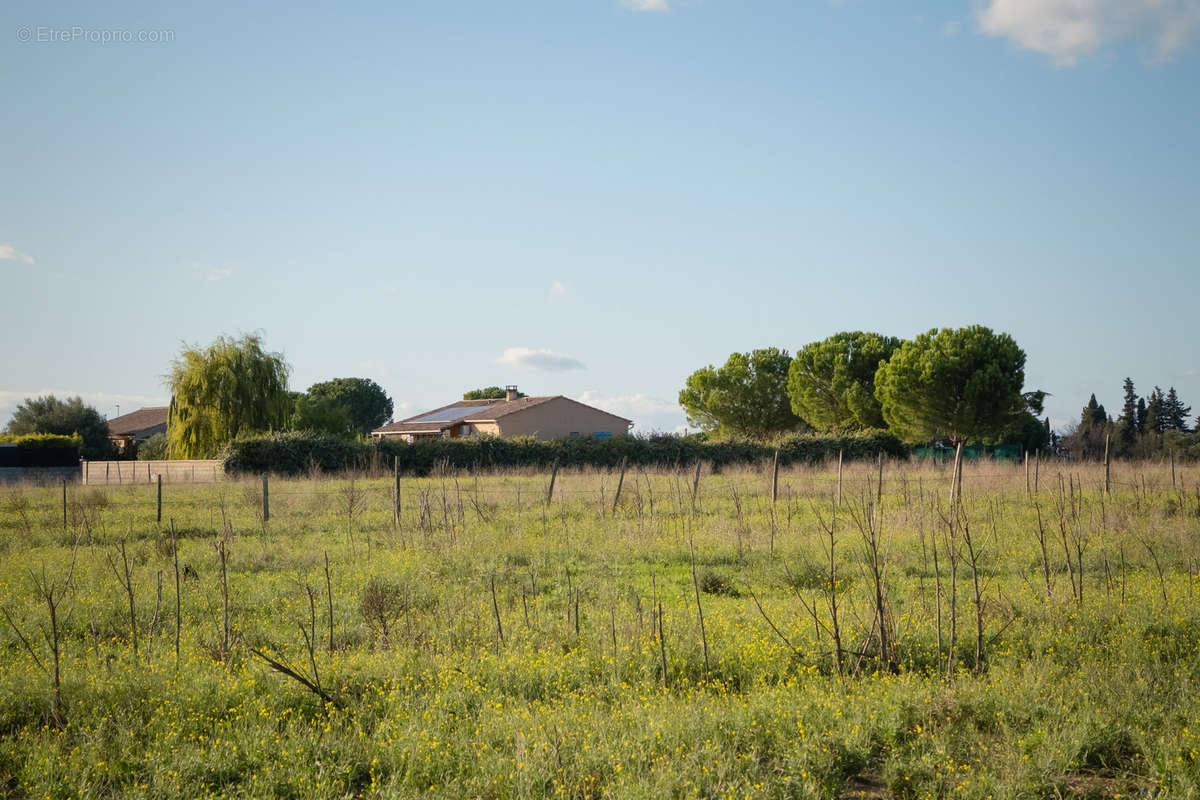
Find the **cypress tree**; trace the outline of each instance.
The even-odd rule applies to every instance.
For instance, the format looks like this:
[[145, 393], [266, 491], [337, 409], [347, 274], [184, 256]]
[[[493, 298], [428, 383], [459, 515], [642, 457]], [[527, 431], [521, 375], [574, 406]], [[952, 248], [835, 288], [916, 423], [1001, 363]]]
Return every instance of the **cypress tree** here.
[[1138, 399], [1133, 382], [1130, 377], [1126, 377], [1123, 382], [1124, 394], [1122, 413], [1119, 419], [1120, 438], [1123, 445], [1130, 446], [1135, 442], [1138, 434], [1137, 424], [1138, 420]]
[[1147, 406], [1144, 398], [1139, 398], [1137, 404], [1136, 427], [1136, 431], [1139, 436], [1145, 432], [1147, 419]]
[[1161, 389], [1156, 386], [1146, 401], [1146, 409], [1144, 427], [1144, 433], [1162, 434], [1163, 430], [1163, 401], [1164, 397]]

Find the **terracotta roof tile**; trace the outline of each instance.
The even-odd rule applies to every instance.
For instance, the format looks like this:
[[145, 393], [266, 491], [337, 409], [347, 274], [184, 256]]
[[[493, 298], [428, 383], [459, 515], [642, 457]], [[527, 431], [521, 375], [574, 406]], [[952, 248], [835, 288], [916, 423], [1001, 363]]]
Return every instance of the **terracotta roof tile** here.
[[169, 407], [148, 407], [108, 420], [108, 424], [110, 435], [117, 435], [134, 433], [167, 423]]

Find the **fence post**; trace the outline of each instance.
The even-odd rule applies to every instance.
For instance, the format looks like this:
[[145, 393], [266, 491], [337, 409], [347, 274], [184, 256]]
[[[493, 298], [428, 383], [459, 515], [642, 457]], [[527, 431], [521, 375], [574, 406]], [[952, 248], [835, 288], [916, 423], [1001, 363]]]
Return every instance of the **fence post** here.
[[62, 481], [62, 509], [63, 527], [64, 533], [67, 529], [68, 525], [67, 500], [67, 482], [65, 478]]
[[1104, 457], [1105, 475], [1105, 494], [1110, 495], [1110, 445], [1111, 433], [1106, 433]]
[[157, 492], [156, 515], [156, 522], [161, 524], [162, 516], [162, 476], [161, 472], [157, 476]]
[[555, 482], [559, 466], [558, 458], [553, 462], [552, 471], [546, 497], [546, 503], [548, 504], [552, 500]]
[[1035, 449], [1034, 474], [1034, 482], [1033, 487], [1034, 493], [1038, 493], [1040, 466], [1040, 448]]
[[838, 461], [838, 473], [837, 496], [837, 500], [839, 507], [842, 503], [843, 471], [843, 450], [839, 448]]
[[402, 509], [401, 500], [401, 494], [400, 477], [398, 459], [398, 455], [394, 457], [394, 524], [399, 529]]
[[264, 523], [268, 522], [270, 518], [269, 501], [269, 493], [268, 476], [265, 472], [262, 477], [262, 501], [263, 505], [262, 509], [263, 521]]
[[778, 478], [779, 466], [779, 449], [776, 449], [774, 453], [772, 472], [772, 479], [771, 496], [772, 504], [775, 504], [777, 500]]
[[85, 459], [82, 463], [82, 482], [84, 486], [88, 485], [89, 466], [90, 462]]
[[613, 516], [615, 516], [617, 509], [625, 475], [627, 463], [627, 456], [622, 458], [618, 483], [614, 497], [612, 509]]

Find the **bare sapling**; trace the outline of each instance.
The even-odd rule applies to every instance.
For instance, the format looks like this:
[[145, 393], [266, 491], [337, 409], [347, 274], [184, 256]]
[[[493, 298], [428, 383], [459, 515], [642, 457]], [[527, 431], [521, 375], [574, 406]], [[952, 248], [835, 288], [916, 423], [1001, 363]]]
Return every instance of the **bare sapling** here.
[[1041, 551], [1044, 585], [1047, 600], [1052, 599], [1052, 593], [1051, 574], [1048, 555], [1047, 536], [1042, 517], [1040, 507], [1040, 503], [1035, 503], [1035, 509], [1037, 514], [1038, 526], [1038, 538]]
[[835, 662], [839, 675], [844, 671], [844, 652], [841, 635], [838, 598], [839, 592], [835, 554], [837, 509], [840, 504], [840, 499], [835, 499], [831, 504], [831, 515], [828, 525], [817, 508], [813, 506], [813, 511], [824, 534], [823, 541], [828, 567], [823, 584], [830, 617], [829, 630], [833, 641]]
[[70, 565], [63, 579], [59, 581], [49, 577], [44, 562], [40, 574], [29, 571], [35, 593], [45, 605], [49, 624], [48, 628], [42, 625], [38, 626], [49, 650], [51, 665], [47, 666], [39, 656], [37, 650], [13, 618], [6, 607], [0, 607], [0, 611], [38, 668], [51, 680], [53, 689], [50, 711], [51, 718], [56, 727], [61, 729], [65, 727], [63, 712], [61, 681], [61, 665], [63, 652], [61, 627], [69, 620], [70, 612], [62, 619], [62, 605], [71, 591], [79, 543], [77, 539], [72, 549]]
[[263, 651], [253, 647], [249, 648], [251, 653], [262, 660], [273, 670], [299, 683], [312, 693], [321, 699], [326, 706], [331, 705], [338, 709], [344, 708], [343, 703], [322, 686], [315, 656], [316, 645], [315, 634], [315, 604], [313, 590], [306, 583], [305, 587], [309, 603], [310, 614], [307, 628], [303, 622], [296, 621], [303, 638], [311, 672], [311, 676], [305, 672], [304, 668], [290, 664], [282, 655], [270, 655]]
[[879, 653], [877, 658], [890, 672], [896, 669], [889, 640], [885, 582], [886, 576], [885, 555], [882, 550], [880, 514], [878, 508], [869, 498], [869, 484], [867, 494], [862, 497], [857, 505], [850, 508], [850, 515], [860, 533], [866, 565], [871, 578], [873, 593], [872, 600]]
[[960, 508], [962, 537], [965, 546], [972, 575], [973, 595], [973, 603], [975, 612], [976, 634], [974, 667], [976, 672], [982, 671], [984, 663], [984, 618], [983, 601], [980, 578], [980, 560], [983, 554], [971, 530], [970, 521], [965, 509]]
[[139, 650], [138, 643], [138, 629], [135, 611], [135, 604], [133, 586], [133, 574], [132, 567], [127, 556], [126, 543], [123, 538], [116, 549], [121, 558], [121, 565], [119, 569], [112, 553], [106, 553], [106, 559], [118, 582], [124, 590], [127, 598], [131, 641], [135, 661], [138, 657]]

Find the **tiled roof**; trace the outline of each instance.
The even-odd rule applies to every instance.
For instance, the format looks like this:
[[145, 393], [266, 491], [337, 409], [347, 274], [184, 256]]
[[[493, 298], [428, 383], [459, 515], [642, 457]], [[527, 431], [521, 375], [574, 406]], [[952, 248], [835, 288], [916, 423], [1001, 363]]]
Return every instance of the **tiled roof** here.
[[108, 424], [110, 435], [118, 435], [134, 433], [158, 426], [167, 424], [169, 407], [148, 407], [108, 420]]

